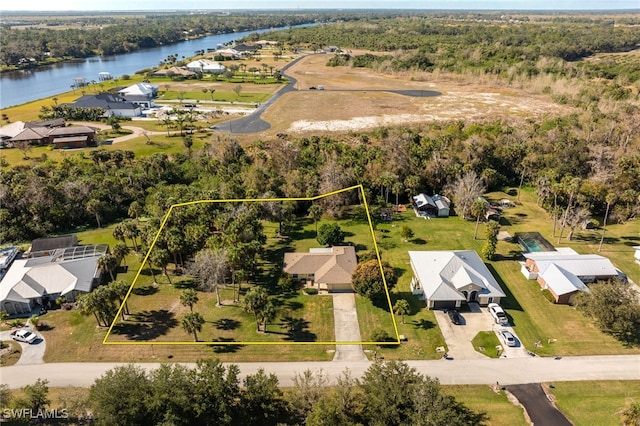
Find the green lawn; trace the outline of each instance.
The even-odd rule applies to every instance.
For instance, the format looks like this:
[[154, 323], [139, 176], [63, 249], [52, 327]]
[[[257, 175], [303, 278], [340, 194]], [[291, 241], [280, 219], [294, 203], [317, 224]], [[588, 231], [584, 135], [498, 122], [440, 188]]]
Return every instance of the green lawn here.
[[475, 412], [484, 412], [487, 416], [486, 424], [493, 426], [500, 426], [523, 425], [527, 424], [524, 415], [524, 409], [515, 405], [509, 400], [504, 392], [495, 392], [492, 387], [483, 385], [444, 385], [442, 388], [444, 393], [452, 395], [460, 402]]
[[609, 425], [620, 424], [620, 418], [617, 413], [624, 409], [627, 403], [640, 401], [640, 381], [579, 381], [575, 382], [554, 382], [552, 390], [547, 387], [547, 391], [554, 395], [558, 407], [575, 425]]
[[496, 347], [496, 346], [501, 345], [501, 343], [496, 336], [494, 332], [490, 331], [481, 331], [472, 339], [472, 343], [476, 351], [491, 358], [499, 358], [500, 354]]

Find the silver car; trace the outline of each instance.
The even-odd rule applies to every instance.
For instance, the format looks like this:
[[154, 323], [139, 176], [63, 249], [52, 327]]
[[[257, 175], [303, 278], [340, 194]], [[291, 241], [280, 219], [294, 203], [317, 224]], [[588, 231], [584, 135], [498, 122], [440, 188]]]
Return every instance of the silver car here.
[[499, 332], [505, 344], [510, 347], [514, 347], [518, 344], [515, 337], [510, 331], [505, 329], [501, 329]]

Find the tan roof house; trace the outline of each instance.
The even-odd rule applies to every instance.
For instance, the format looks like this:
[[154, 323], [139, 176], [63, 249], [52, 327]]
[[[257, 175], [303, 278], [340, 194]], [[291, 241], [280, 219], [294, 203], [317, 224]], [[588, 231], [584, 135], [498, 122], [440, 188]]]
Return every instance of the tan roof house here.
[[295, 280], [303, 280], [321, 290], [326, 290], [330, 292], [349, 292], [353, 291], [351, 280], [357, 265], [357, 260], [354, 246], [337, 246], [328, 248], [313, 248], [307, 253], [285, 253], [283, 271], [291, 276]]

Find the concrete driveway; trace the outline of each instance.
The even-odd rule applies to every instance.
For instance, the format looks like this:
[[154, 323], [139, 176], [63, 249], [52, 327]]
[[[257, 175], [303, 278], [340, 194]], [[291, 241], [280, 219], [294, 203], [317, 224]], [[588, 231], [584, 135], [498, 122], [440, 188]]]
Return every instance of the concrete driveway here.
[[[494, 331], [504, 349], [502, 357], [507, 358], [515, 358], [528, 357], [527, 350], [521, 345], [517, 336], [512, 327], [502, 327], [495, 323], [492, 317], [486, 308], [481, 308], [478, 304], [472, 303], [469, 306], [471, 311], [461, 313], [463, 320], [462, 325], [454, 325], [444, 311], [434, 310], [436, 319], [445, 339], [448, 349], [448, 355], [450, 358], [463, 360], [486, 359], [486, 356], [476, 351], [471, 343], [473, 338], [481, 331]], [[507, 347], [497, 333], [501, 328], [505, 328], [512, 332], [518, 341], [519, 346], [515, 347]]]
[[[354, 293], [332, 293], [333, 301], [335, 336], [336, 342], [361, 342], [360, 331], [356, 308]], [[361, 344], [337, 344], [334, 357], [334, 361], [366, 361], [367, 359], [363, 352]]]
[[[22, 349], [22, 354], [16, 365], [27, 365], [42, 364], [44, 363], [43, 359], [46, 348], [46, 343], [41, 333], [35, 332], [40, 337], [32, 344], [18, 342]], [[7, 341], [12, 340], [10, 334], [13, 330], [0, 332], [0, 340], [4, 340]], [[33, 331], [30, 327], [24, 327], [29, 329]]]

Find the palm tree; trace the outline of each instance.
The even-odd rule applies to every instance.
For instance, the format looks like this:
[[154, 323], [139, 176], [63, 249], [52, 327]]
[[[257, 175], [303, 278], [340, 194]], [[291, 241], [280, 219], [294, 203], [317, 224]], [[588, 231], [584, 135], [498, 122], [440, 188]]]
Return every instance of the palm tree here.
[[97, 227], [101, 229], [100, 217], [100, 213], [102, 210], [102, 203], [100, 200], [96, 199], [91, 199], [86, 203], [86, 207], [87, 211], [94, 214], [97, 223]]
[[603, 223], [603, 230], [597, 251], [600, 253], [603, 242], [605, 235], [608, 216], [610, 210], [610, 206], [617, 201], [617, 195], [614, 193], [608, 193], [605, 199], [607, 204], [606, 206], [606, 210]]
[[191, 312], [193, 312], [193, 307], [199, 300], [198, 296], [196, 291], [192, 289], [186, 289], [181, 293], [180, 298], [180, 302], [183, 306], [187, 306], [189, 307]]
[[275, 307], [271, 301], [267, 301], [261, 313], [263, 324], [263, 330], [266, 334], [267, 330], [267, 324], [274, 320], [277, 316], [277, 312]]
[[130, 286], [126, 281], [120, 279], [109, 284], [109, 288], [111, 291], [113, 296], [118, 302], [121, 307], [124, 304], [123, 308], [121, 312], [123, 321], [125, 318], [125, 314], [129, 314], [128, 306], [126, 302], [126, 298], [129, 292]]
[[318, 232], [317, 224], [318, 220], [322, 217], [322, 213], [323, 213], [322, 209], [319, 205], [315, 204], [313, 204], [309, 209], [309, 213], [312, 218], [313, 218], [316, 230], [316, 237]]
[[117, 267], [118, 262], [116, 257], [109, 252], [98, 259], [98, 269], [103, 273], [108, 272], [110, 276], [112, 281], [116, 280], [112, 271]]
[[474, 236], [474, 240], [477, 239], [477, 235], [480, 218], [485, 216], [487, 212], [487, 204], [481, 199], [476, 199], [473, 203], [471, 207], [471, 214], [476, 217], [476, 223]]
[[98, 326], [103, 326], [99, 315], [98, 314], [98, 309], [94, 293], [88, 293], [77, 296], [76, 301], [76, 305], [81, 313], [84, 315], [88, 315], [93, 314], [96, 319]]
[[195, 312], [189, 312], [183, 317], [182, 322], [182, 326], [184, 330], [188, 333], [192, 333], [194, 337], [194, 341], [198, 342], [197, 332], [200, 332], [205, 321], [203, 317], [199, 313]]
[[268, 295], [266, 291], [263, 287], [252, 287], [247, 293], [243, 302], [243, 309], [249, 313], [253, 313], [254, 317], [256, 321], [257, 331], [260, 332], [260, 324], [263, 318], [262, 314], [266, 307], [269, 302], [268, 299]]
[[397, 315], [401, 315], [402, 320], [401, 321], [403, 325], [404, 323], [404, 316], [410, 314], [411, 310], [409, 302], [405, 299], [398, 299], [394, 305], [393, 309], [395, 314]]
[[155, 248], [151, 256], [154, 264], [162, 269], [163, 273], [167, 278], [170, 284], [172, 284], [170, 277], [168, 273], [168, 269], [167, 267], [171, 259], [171, 255], [168, 250], [159, 248]]
[[[130, 250], [128, 246], [125, 244], [121, 242], [115, 244], [112, 251], [114, 256], [118, 259], [118, 265], [121, 261], [125, 260], [125, 257], [129, 254]], [[126, 266], [126, 261], [125, 264]]]

